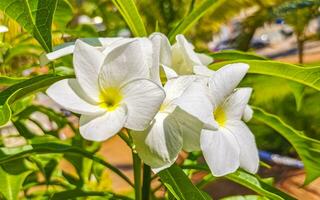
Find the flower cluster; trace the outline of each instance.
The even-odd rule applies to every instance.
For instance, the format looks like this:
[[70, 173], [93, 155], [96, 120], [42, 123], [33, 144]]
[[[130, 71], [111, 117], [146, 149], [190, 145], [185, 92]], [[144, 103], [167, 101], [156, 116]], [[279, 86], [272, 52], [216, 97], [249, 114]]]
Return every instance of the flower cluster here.
[[[102, 46], [94, 47], [78, 39], [75, 44], [47, 55], [46, 60], [52, 60], [68, 54], [73, 53], [73, 61], [76, 78], [61, 80], [48, 88], [47, 93], [53, 100], [63, 107], [75, 113], [81, 114], [80, 119], [80, 133], [85, 139], [95, 141], [103, 141], [118, 133], [123, 128], [129, 129], [137, 152], [144, 162], [149, 165], [157, 172], [170, 166], [175, 162], [181, 150], [190, 151], [202, 150], [205, 159], [214, 175], [219, 176], [234, 172], [240, 167], [252, 173], [257, 172], [259, 160], [254, 136], [244, 122], [250, 120], [252, 113], [251, 108], [247, 105], [251, 94], [251, 88], [236, 88], [245, 75], [250, 66], [240, 63], [225, 66], [216, 71], [206, 68], [212, 61], [211, 57], [196, 53], [193, 46], [187, 41], [183, 35], [177, 35], [175, 44], [171, 46], [166, 36], [160, 33], [155, 33], [147, 38], [99, 38]], [[201, 128], [188, 128], [198, 125]]]

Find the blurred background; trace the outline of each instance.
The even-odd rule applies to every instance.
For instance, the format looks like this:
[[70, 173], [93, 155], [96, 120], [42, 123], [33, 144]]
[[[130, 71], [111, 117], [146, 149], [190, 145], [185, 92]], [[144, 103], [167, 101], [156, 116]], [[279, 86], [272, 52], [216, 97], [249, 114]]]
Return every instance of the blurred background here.
[[[320, 0], [303, 0], [299, 1], [281, 0], [217, 0], [216, 5], [189, 31], [185, 34], [189, 41], [193, 43], [197, 51], [209, 53], [224, 50], [239, 50], [254, 53], [274, 60], [298, 64], [304, 67], [320, 66]], [[251, 101], [272, 113], [276, 113], [287, 123], [296, 129], [301, 130], [310, 137], [320, 139], [320, 95], [314, 89], [305, 87], [289, 81], [273, 77], [255, 76], [248, 75], [241, 85], [246, 86], [254, 86], [254, 92]], [[54, 46], [81, 38], [106, 37], [131, 37], [129, 29], [111, 0], [60, 0], [53, 21], [53, 40]], [[28, 34], [14, 21], [8, 18], [0, 10], [0, 74], [8, 76], [31, 76], [37, 74], [47, 74], [49, 67], [39, 67], [39, 57], [44, 51], [32, 37]], [[192, 11], [200, 0], [136, 0], [137, 5], [147, 29], [148, 33], [159, 31], [166, 34], [185, 16]], [[304, 179], [304, 172], [300, 166], [288, 166], [269, 162], [272, 168], [264, 168], [260, 170], [261, 175], [266, 177], [275, 176], [273, 180], [279, 188], [295, 195], [301, 199], [320, 199], [320, 179], [305, 188], [299, 188]], [[296, 153], [285, 139], [278, 134], [255, 121], [251, 121], [249, 125], [255, 135], [259, 149], [267, 152], [298, 159]], [[101, 154], [110, 162], [121, 168], [124, 172], [132, 177], [131, 166], [131, 155], [130, 150], [117, 136], [106, 142], [100, 150]], [[235, 184], [223, 179], [210, 185], [205, 186], [205, 190], [218, 199], [230, 195], [250, 194], [254, 193]], [[2, 137], [1, 143], [6, 146], [17, 145], [24, 142], [17, 135], [13, 141], [9, 135], [15, 135], [15, 128], [9, 126], [0, 130], [7, 137]], [[106, 175], [106, 186], [116, 191], [129, 192], [129, 187], [110, 173]], [[56, 110], [61, 110], [44, 95], [39, 95], [31, 99], [41, 105], [49, 106]], [[58, 66], [62, 66], [71, 70], [72, 66], [72, 56], [67, 56], [54, 63]], [[33, 118], [50, 127], [50, 123], [44, 116], [38, 115]], [[71, 131], [64, 128], [61, 132], [62, 137], [72, 137]], [[204, 177], [203, 173], [193, 177], [196, 183]], [[59, 166], [65, 169], [72, 168], [66, 161]], [[0, 86], [0, 90], [7, 88], [5, 84]], [[35, 129], [34, 122], [27, 123]], [[77, 120], [70, 118], [75, 125]], [[181, 159], [186, 155], [182, 154]]]

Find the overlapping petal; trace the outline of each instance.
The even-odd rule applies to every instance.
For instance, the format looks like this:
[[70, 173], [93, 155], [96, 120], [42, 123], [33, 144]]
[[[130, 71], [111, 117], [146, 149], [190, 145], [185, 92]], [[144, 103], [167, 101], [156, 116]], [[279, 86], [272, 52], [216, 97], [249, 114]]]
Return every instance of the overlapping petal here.
[[246, 122], [247, 122], [251, 120], [253, 116], [253, 112], [252, 108], [248, 105], [246, 105], [243, 116], [242, 115], [242, 119]]
[[213, 76], [209, 79], [209, 89], [211, 94], [212, 102], [215, 106], [216, 107], [221, 104], [222, 104], [225, 99], [230, 95], [240, 82], [248, 71], [249, 67], [247, 64], [239, 63], [233, 63], [235, 64], [230, 64], [223, 67], [216, 71]]
[[149, 39], [150, 39], [152, 43], [153, 53], [153, 59], [152, 66], [150, 70], [151, 79], [160, 85], [161, 85], [160, 74], [160, 66], [170, 66], [172, 61], [171, 60], [171, 49], [170, 44], [166, 36], [161, 33], [154, 33], [150, 35]]
[[228, 121], [226, 126], [228, 129], [234, 136], [236, 138], [241, 150], [240, 153], [240, 166], [246, 170], [251, 173], [256, 173], [258, 169], [259, 165], [259, 159], [257, 147], [255, 141], [254, 135], [253, 135], [248, 127], [242, 121], [238, 120], [230, 120], [232, 121]]
[[75, 44], [74, 54], [73, 59], [74, 68], [77, 80], [81, 87], [84, 91], [93, 101], [98, 102], [100, 101], [99, 97], [100, 93], [99, 83], [98, 79], [100, 70], [104, 59], [104, 55], [98, 50], [94, 47], [89, 45], [81, 40], [77, 40]]
[[223, 176], [227, 174], [232, 173], [236, 171], [240, 164], [239, 155], [240, 157], [240, 152], [239, 145], [234, 135], [228, 130], [223, 128], [216, 131], [208, 130], [203, 130], [201, 134], [200, 141], [202, 151], [205, 159], [213, 175], [218, 176]]
[[163, 169], [165, 166], [169, 167], [174, 163], [182, 147], [182, 138], [179, 130], [175, 121], [166, 120], [168, 115], [167, 113], [158, 113], [155, 117], [152, 125], [146, 131], [142, 132], [132, 132], [132, 136], [136, 147], [137, 152], [144, 162], [150, 166], [155, 169], [159, 168]]
[[239, 120], [243, 117], [245, 109], [250, 98], [252, 91], [252, 89], [250, 88], [238, 88], [226, 99], [222, 106], [228, 120]]
[[175, 103], [177, 105], [182, 109], [188, 113], [196, 117], [205, 124], [205, 127], [209, 129], [216, 130], [218, 126], [216, 122], [214, 121], [213, 110], [214, 109], [212, 104], [209, 98], [207, 88], [205, 82], [200, 80], [201, 81], [197, 81], [190, 85], [181, 96]]
[[101, 108], [96, 104], [92, 104], [87, 100], [90, 100], [88, 96], [87, 96], [79, 85], [76, 79], [65, 79], [55, 83], [48, 88], [46, 92], [50, 98], [51, 98], [57, 103], [61, 106], [71, 111], [79, 114], [92, 115], [96, 115], [105, 112], [105, 110]]
[[168, 80], [164, 87], [164, 89], [166, 93], [166, 97], [163, 103], [165, 105], [169, 105], [167, 104], [173, 103], [174, 100], [178, 98], [184, 93], [186, 89], [190, 87], [193, 82], [196, 81], [197, 77], [195, 76], [179, 76], [179, 77]]
[[146, 38], [142, 38], [131, 41], [125, 42], [121, 45], [117, 45], [117, 47], [112, 49], [107, 55], [103, 63], [103, 67], [101, 69], [99, 79], [101, 89], [111, 87], [118, 87], [129, 81], [139, 78], [150, 78], [150, 67], [152, 64], [152, 45], [150, 41]]
[[115, 110], [111, 112], [107, 112], [101, 115], [91, 116], [85, 115], [81, 115], [80, 120], [80, 133], [85, 139], [93, 141], [103, 141], [111, 137], [119, 132], [122, 128], [127, 118], [127, 109], [125, 105], [122, 105]]
[[126, 127], [133, 130], [142, 131], [146, 129], [151, 121], [158, 111], [165, 97], [165, 93], [161, 86], [149, 80], [145, 79], [137, 79], [132, 81], [131, 81], [124, 85], [121, 89], [124, 96], [123, 102], [125, 103], [128, 109], [128, 117], [124, 127]]

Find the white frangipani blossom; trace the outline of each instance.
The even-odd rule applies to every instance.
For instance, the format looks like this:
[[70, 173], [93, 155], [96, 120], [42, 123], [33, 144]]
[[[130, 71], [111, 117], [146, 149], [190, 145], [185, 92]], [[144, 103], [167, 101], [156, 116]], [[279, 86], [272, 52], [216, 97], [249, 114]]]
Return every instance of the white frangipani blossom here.
[[[150, 127], [146, 131], [142, 132], [132, 132], [133, 141], [135, 142], [137, 152], [144, 162], [152, 167], [154, 172], [157, 172], [161, 170], [171, 166], [175, 161], [179, 153], [182, 149], [184, 144], [183, 138], [184, 136], [181, 129], [178, 124], [174, 121], [169, 121], [168, 116], [176, 109], [176, 103], [180, 98], [187, 88], [191, 86], [196, 83], [198, 78], [195, 76], [181, 76], [179, 77], [168, 80], [168, 81], [164, 87], [166, 93], [166, 97], [161, 106], [159, 111], [152, 122]], [[183, 100], [188, 101], [188, 98]]]
[[81, 114], [80, 121], [80, 133], [85, 139], [96, 141], [102, 141], [114, 135], [124, 127], [134, 130], [141, 131], [148, 127], [150, 122], [158, 111], [165, 96], [163, 89], [157, 84], [149, 80], [150, 72], [149, 68], [152, 60], [152, 45], [150, 41], [146, 39], [144, 40], [121, 40], [115, 41], [102, 51], [79, 40], [75, 42], [73, 61], [76, 79], [67, 79], [57, 82], [47, 89], [47, 93], [56, 103], [69, 110], [76, 113]]
[[194, 52], [194, 46], [186, 40], [186, 38], [182, 35], [180, 34], [176, 36], [176, 42], [172, 47], [171, 49], [172, 53], [172, 64], [170, 67], [180, 75], [194, 74], [199, 74], [199, 72], [204, 72], [211, 73], [207, 67], [213, 60], [212, 58], [204, 54], [201, 54]]
[[[235, 171], [240, 167], [252, 173], [256, 173], [258, 168], [259, 162], [258, 152], [255, 142], [254, 136], [246, 125], [241, 119], [248, 120], [252, 117], [251, 108], [247, 106], [251, 93], [251, 88], [243, 88], [235, 89], [248, 70], [249, 65], [238, 63], [225, 66], [215, 72], [213, 76], [208, 81], [208, 86], [207, 94], [201, 93], [195, 97], [194, 103], [182, 101], [177, 104], [183, 109], [197, 117], [206, 123], [206, 127], [202, 130], [200, 138], [200, 145], [201, 149], [210, 169], [215, 176], [222, 176]], [[194, 94], [200, 89], [190, 87], [184, 94]], [[218, 125], [218, 130], [214, 130], [210, 128], [210, 122], [213, 128]], [[194, 112], [193, 106], [198, 107], [198, 111]], [[211, 115], [212, 121], [207, 118]], [[206, 99], [201, 101], [200, 99]]]
[[[200, 93], [205, 93], [204, 87], [202, 87], [202, 77], [190, 75], [188, 76], [184, 75], [180, 76], [174, 70], [174, 64], [179, 65], [184, 63], [184, 67], [192, 68], [198, 65], [207, 68], [203, 65], [208, 63], [201, 63], [200, 58], [206, 57], [195, 53], [192, 46], [185, 39], [181, 34], [177, 38], [177, 44], [172, 48], [166, 36], [160, 33], [153, 33], [149, 38], [153, 45], [153, 63], [151, 71], [151, 76], [154, 82], [161, 84], [160, 75], [162, 68], [168, 81], [164, 87], [166, 93], [166, 97], [159, 112], [155, 117], [149, 129], [143, 132], [132, 132], [132, 136], [138, 153], [142, 160], [153, 168], [154, 173], [171, 166], [175, 161], [179, 153], [182, 149], [189, 151], [200, 150], [200, 140], [199, 140], [202, 124], [197, 118], [190, 118], [189, 113], [179, 114], [184, 116], [184, 119], [180, 119], [180, 123], [189, 119], [190, 124], [200, 123], [201, 127], [197, 131], [189, 130], [177, 122], [177, 119], [168, 118], [173, 114], [178, 115], [174, 112], [176, 107], [176, 103], [181, 101], [193, 104], [196, 96]], [[189, 87], [198, 88], [196, 93], [187, 95], [183, 98], [180, 98]], [[173, 53], [183, 55], [183, 63], [178, 63], [173, 61]], [[214, 130], [217, 130], [211, 124], [214, 122], [210, 115], [205, 117], [211, 120], [208, 126]], [[198, 112], [197, 107], [191, 107], [192, 112]], [[188, 56], [194, 56], [198, 58], [188, 58]], [[207, 62], [213, 61], [208, 57]], [[187, 74], [192, 74], [192, 71]]]
[[194, 74], [203, 75], [207, 75], [209, 76], [213, 74], [213, 71], [208, 69], [207, 67], [213, 60], [212, 58], [204, 54], [201, 54], [194, 52], [194, 48], [192, 44], [188, 42], [184, 36], [180, 34], [176, 36], [176, 42], [172, 47], [166, 36], [160, 33], [154, 33], [148, 38], [153, 42], [154, 54], [154, 64], [155, 74], [159, 76], [159, 67], [161, 67], [164, 71], [167, 79], [174, 78], [178, 77], [178, 75], [190, 75]]

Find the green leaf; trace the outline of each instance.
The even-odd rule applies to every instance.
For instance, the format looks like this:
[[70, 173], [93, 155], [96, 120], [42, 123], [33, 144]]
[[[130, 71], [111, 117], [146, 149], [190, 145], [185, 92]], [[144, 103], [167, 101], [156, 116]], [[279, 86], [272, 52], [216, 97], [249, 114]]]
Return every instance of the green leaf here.
[[174, 164], [171, 167], [161, 171], [158, 174], [166, 188], [172, 193], [177, 200], [209, 200], [208, 196], [203, 194], [197, 187], [193, 185], [189, 178], [186, 175], [181, 168]]
[[257, 74], [268, 75], [282, 78], [290, 80], [313, 88], [320, 91], [320, 67], [301, 67], [296, 65], [278, 62], [274, 61], [254, 60], [234, 60], [232, 61], [220, 62], [210, 65], [209, 68], [215, 70], [225, 65], [233, 63], [247, 63], [250, 67], [248, 72], [253, 74]]
[[30, 155], [36, 154], [65, 153], [76, 154], [81, 155], [103, 165], [118, 175], [122, 178], [132, 186], [133, 185], [129, 179], [118, 169], [104, 160], [99, 158], [92, 153], [83, 149], [70, 145], [65, 142], [60, 141], [60, 140], [53, 137], [47, 136], [40, 136], [30, 140], [33, 143], [30, 145], [26, 145], [21, 147], [9, 148], [0, 148], [0, 164], [5, 163], [22, 158], [27, 157]]
[[244, 52], [235, 50], [223, 50], [221, 51], [209, 54], [214, 60], [236, 60], [240, 59], [253, 60], [268, 60], [267, 58], [257, 55], [253, 53]]
[[59, 29], [60, 30], [58, 31], [62, 31], [60, 29], [62, 29], [62, 30], [66, 28], [68, 23], [72, 20], [73, 16], [73, 12], [72, 5], [66, 0], [58, 0], [58, 2], [56, 10], [54, 15], [54, 19], [53, 19], [55, 26], [56, 24]]
[[301, 107], [304, 95], [305, 87], [306, 86], [293, 82], [289, 82], [288, 84], [295, 98], [296, 106], [296, 110], [299, 111]]
[[[237, 171], [231, 174], [229, 174], [225, 176], [224, 177], [230, 180], [248, 188], [265, 197], [275, 200], [293, 200], [294, 198], [268, 184], [264, 182], [259, 178], [244, 171], [240, 170]], [[210, 172], [210, 170], [207, 165], [199, 164], [197, 165], [185, 165], [181, 167], [184, 169], [194, 169], [203, 170], [209, 172]], [[206, 178], [210, 180], [210, 176], [209, 174]], [[216, 180], [217, 176], [211, 179]]]
[[302, 160], [304, 164], [307, 173], [307, 177], [305, 180], [305, 184], [308, 184], [320, 176], [320, 141], [310, 138], [304, 135], [299, 131], [296, 130], [281, 120], [278, 116], [268, 113], [261, 109], [253, 106], [254, 114], [254, 119], [260, 121], [273, 129], [279, 133], [287, 140], [288, 140], [295, 149]]
[[169, 34], [169, 38], [170, 42], [173, 42], [175, 38], [176, 35], [185, 33], [188, 29], [194, 25], [199, 19], [211, 9], [215, 9], [213, 8], [218, 6], [215, 5], [219, 5], [216, 3], [216, 0], [205, 0], [187, 16], [183, 19], [181, 21]]
[[32, 34], [35, 38], [48, 53], [52, 50], [52, 42], [51, 29], [52, 21], [55, 10], [57, 6], [58, 0], [0, 0], [0, 9], [4, 11], [8, 16], [15, 20], [25, 29]]
[[77, 189], [73, 189], [75, 190], [71, 190], [60, 192], [54, 193], [50, 200], [54, 200], [69, 199], [77, 199], [80, 197], [84, 197], [97, 196], [104, 197], [104, 199], [115, 200], [132, 200], [132, 199], [121, 195], [117, 195], [110, 192], [92, 191], [85, 191]]
[[71, 76], [58, 76], [50, 74], [46, 75], [43, 75], [34, 77], [24, 81], [18, 83], [14, 85], [13, 85], [0, 93], [0, 127], [4, 125], [8, 122], [10, 121], [12, 113], [10, 106], [12, 104], [17, 100], [35, 93], [41, 91], [49, 86], [55, 82], [61, 80], [65, 78], [69, 78]]
[[147, 33], [141, 17], [135, 4], [133, 0], [112, 0], [115, 5], [118, 9], [120, 13], [123, 17], [127, 24], [131, 30], [134, 36], [137, 36], [142, 37], [147, 35]]
[[246, 187], [256, 192], [261, 195], [270, 199], [277, 200], [292, 200], [296, 199], [294, 198], [267, 184], [260, 180], [256, 177], [250, 174], [239, 170], [234, 173], [227, 175], [226, 178], [230, 180]]
[[0, 76], [0, 86], [9, 86], [23, 81], [27, 79], [26, 78], [20, 77], [14, 77]]
[[20, 189], [25, 179], [30, 173], [31, 171], [25, 168], [23, 161], [24, 160], [15, 160], [17, 161], [7, 163], [0, 166], [0, 193], [8, 200], [17, 200]]

